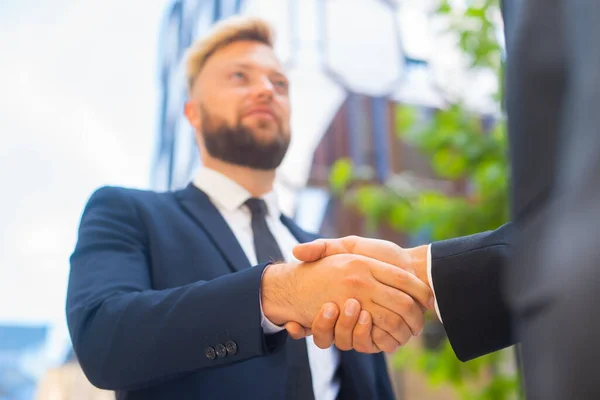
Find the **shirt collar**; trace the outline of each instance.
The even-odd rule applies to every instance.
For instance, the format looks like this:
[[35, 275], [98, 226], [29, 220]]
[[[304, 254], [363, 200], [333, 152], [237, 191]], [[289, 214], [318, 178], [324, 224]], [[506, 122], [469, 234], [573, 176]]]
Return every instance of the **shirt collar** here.
[[[232, 212], [240, 208], [252, 195], [244, 188], [236, 182], [228, 177], [212, 169], [205, 167], [200, 167], [193, 180], [193, 184], [199, 189], [206, 193], [212, 202], [219, 208]], [[274, 191], [271, 191], [261, 197], [265, 202], [267, 206], [268, 212], [271, 216], [278, 218], [280, 214], [277, 195]]]

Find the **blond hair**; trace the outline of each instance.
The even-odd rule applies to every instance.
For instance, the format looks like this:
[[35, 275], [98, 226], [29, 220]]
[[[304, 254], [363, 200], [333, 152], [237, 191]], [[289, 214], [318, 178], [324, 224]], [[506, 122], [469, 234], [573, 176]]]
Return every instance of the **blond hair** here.
[[203, 68], [207, 61], [216, 51], [225, 47], [228, 45], [237, 41], [247, 40], [261, 42], [273, 48], [275, 36], [272, 28], [269, 23], [257, 17], [235, 16], [221, 21], [215, 24], [207, 35], [194, 43], [187, 52], [186, 59], [186, 79], [188, 90], [190, 93], [195, 80]]

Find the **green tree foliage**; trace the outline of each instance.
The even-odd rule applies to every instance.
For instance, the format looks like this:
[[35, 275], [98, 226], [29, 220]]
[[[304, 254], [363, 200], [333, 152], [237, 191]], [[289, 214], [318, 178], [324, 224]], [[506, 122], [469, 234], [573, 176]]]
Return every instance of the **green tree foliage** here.
[[[491, 122], [465, 108], [459, 98], [454, 105], [438, 111], [424, 123], [417, 108], [399, 106], [397, 112], [397, 131], [400, 138], [415, 147], [428, 161], [437, 181], [449, 183], [452, 188], [463, 187], [461, 192], [436, 189], [435, 185], [421, 185], [403, 176], [393, 176], [382, 184], [368, 183], [347, 159], [338, 160], [332, 169], [330, 179], [333, 191], [365, 216], [371, 230], [384, 223], [400, 232], [414, 235], [426, 233], [431, 241], [441, 240], [497, 228], [509, 220], [508, 201], [509, 176], [505, 124], [503, 118], [494, 118]], [[518, 382], [511, 349], [499, 352], [465, 363], [459, 361], [445, 338], [440, 343], [432, 346], [407, 346], [396, 353], [394, 360], [396, 366], [423, 372], [431, 385], [450, 384], [458, 398], [468, 400], [504, 400], [518, 397]], [[494, 21], [499, 15], [498, 0], [468, 1], [469, 6], [459, 9], [453, 8], [448, 0], [441, 0], [437, 13], [448, 16], [452, 32], [456, 35], [458, 44], [469, 60], [471, 68], [488, 68], [496, 72], [502, 89], [502, 75], [501, 48], [498, 42], [498, 26]], [[437, 321], [430, 315], [429, 330], [435, 329]], [[503, 97], [499, 92], [494, 98], [498, 101]]]

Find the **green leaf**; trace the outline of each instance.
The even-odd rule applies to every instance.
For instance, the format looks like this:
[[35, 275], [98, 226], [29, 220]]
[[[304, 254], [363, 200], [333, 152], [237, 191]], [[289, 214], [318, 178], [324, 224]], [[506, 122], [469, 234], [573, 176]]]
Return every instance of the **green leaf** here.
[[371, 222], [377, 222], [381, 219], [385, 212], [388, 204], [384, 189], [376, 186], [366, 186], [359, 188], [356, 192], [356, 204], [360, 212], [364, 214]]
[[338, 194], [345, 190], [351, 181], [353, 176], [353, 167], [351, 161], [348, 159], [340, 159], [335, 162], [331, 169], [329, 179], [331, 187], [334, 193]]
[[450, 5], [447, 1], [442, 1], [439, 7], [437, 8], [436, 13], [441, 14], [448, 14], [452, 11], [452, 7]]
[[469, 7], [465, 12], [465, 16], [468, 17], [485, 18], [486, 7]]
[[393, 229], [400, 231], [414, 232], [419, 229], [417, 211], [413, 208], [412, 208], [408, 202], [399, 201], [392, 205], [388, 217], [388, 222]]
[[398, 124], [397, 125], [397, 131], [400, 136], [408, 135], [417, 120], [417, 116], [416, 109], [412, 107], [406, 106], [399, 106], [396, 115]]
[[492, 159], [481, 164], [475, 171], [473, 175], [474, 182], [479, 196], [483, 198], [486, 198], [499, 191], [503, 192], [508, 190], [507, 183], [508, 178], [505, 164]]
[[464, 155], [452, 148], [445, 148], [437, 151], [434, 155], [432, 161], [435, 172], [442, 177], [453, 179], [457, 179], [463, 176], [467, 168], [467, 160]]

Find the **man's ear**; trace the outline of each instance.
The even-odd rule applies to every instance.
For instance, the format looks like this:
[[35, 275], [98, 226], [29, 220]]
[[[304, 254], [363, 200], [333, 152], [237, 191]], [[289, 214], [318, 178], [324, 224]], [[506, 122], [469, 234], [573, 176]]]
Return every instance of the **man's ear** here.
[[187, 100], [184, 106], [184, 112], [189, 122], [196, 130], [200, 129], [201, 125], [201, 114], [198, 108], [193, 100]]

